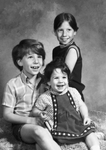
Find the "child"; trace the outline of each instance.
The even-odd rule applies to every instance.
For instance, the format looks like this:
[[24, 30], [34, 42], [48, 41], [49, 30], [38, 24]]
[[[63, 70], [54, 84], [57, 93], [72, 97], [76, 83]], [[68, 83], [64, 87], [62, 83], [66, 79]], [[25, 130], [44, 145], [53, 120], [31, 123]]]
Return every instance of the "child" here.
[[87, 106], [85, 104], [81, 99], [81, 97], [79, 93], [75, 88], [69, 87], [69, 85], [68, 84], [71, 76], [69, 68], [67, 66], [62, 59], [55, 59], [55, 60], [49, 63], [46, 67], [44, 71], [44, 75], [50, 87], [50, 89], [41, 95], [40, 96], [37, 100], [33, 109], [33, 116], [39, 117], [44, 119], [44, 121], [51, 133], [53, 137], [60, 145], [63, 144], [71, 144], [76, 143], [81, 141], [85, 141], [90, 150], [100, 150], [100, 148], [98, 140], [94, 132], [95, 132], [95, 128], [94, 124], [89, 117], [88, 112]]
[[45, 51], [42, 43], [36, 40], [32, 39], [25, 39], [21, 41], [20, 42], [20, 43], [14, 47], [12, 51], [12, 55], [13, 61], [16, 67], [20, 70], [20, 74], [14, 78], [12, 79], [7, 83], [5, 91], [2, 106], [3, 104], [3, 115], [5, 119], [11, 123], [12, 123], [12, 128], [13, 134], [18, 141], [21, 141], [27, 143], [37, 143], [42, 150], [61, 150], [60, 146], [54, 141], [51, 135], [47, 129], [42, 127], [38, 125], [39, 121], [37, 118], [31, 116], [30, 114], [32, 110], [32, 108], [36, 100], [40, 93], [44, 92], [43, 89], [43, 84], [41, 83], [42, 77], [41, 73], [40, 72], [44, 64], [45, 56]]
[[74, 87], [78, 90], [82, 97], [82, 98], [84, 102], [84, 98], [82, 92], [86, 86], [81, 83], [82, 69], [82, 59], [80, 49], [75, 43], [74, 40], [74, 38], [77, 32], [78, 28], [76, 20], [72, 14], [68, 13], [62, 13], [58, 15], [57, 15], [55, 19], [54, 20], [54, 32], [60, 45], [54, 48], [52, 53], [53, 59], [60, 57], [62, 57], [65, 62], [69, 68], [72, 73], [73, 77], [70, 84], [72, 88], [73, 87]]

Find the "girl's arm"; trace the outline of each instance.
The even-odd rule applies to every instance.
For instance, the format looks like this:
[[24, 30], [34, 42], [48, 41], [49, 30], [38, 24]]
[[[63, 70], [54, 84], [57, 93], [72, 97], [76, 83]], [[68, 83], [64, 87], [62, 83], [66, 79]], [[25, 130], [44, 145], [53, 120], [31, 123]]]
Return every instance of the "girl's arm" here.
[[66, 57], [65, 62], [68, 66], [71, 72], [73, 71], [74, 67], [79, 56], [79, 52], [78, 49], [72, 48], [68, 51], [68, 53]]
[[18, 115], [13, 113], [13, 108], [5, 106], [3, 106], [3, 115], [4, 119], [8, 121], [9, 122], [19, 124], [23, 123], [21, 124], [37, 124], [37, 119], [34, 117], [27, 117]]

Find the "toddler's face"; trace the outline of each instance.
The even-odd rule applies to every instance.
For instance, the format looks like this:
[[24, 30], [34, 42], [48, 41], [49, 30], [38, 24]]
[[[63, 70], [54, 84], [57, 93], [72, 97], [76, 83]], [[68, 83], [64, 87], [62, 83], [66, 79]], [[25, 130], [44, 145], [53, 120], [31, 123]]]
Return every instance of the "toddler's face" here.
[[74, 31], [74, 30], [70, 25], [68, 21], [64, 21], [60, 27], [56, 30], [55, 34], [58, 40], [61, 44], [66, 45], [70, 42], [71, 42], [75, 35], [76, 35], [76, 31]]
[[49, 84], [50, 84], [51, 88], [54, 92], [61, 93], [63, 93], [67, 90], [68, 86], [68, 77], [66, 73], [64, 71], [64, 74], [61, 70], [61, 69], [58, 68], [54, 70], [51, 76]]
[[26, 55], [21, 59], [23, 60], [19, 60], [18, 63], [19, 65], [23, 67], [23, 71], [26, 75], [27, 76], [30, 78], [31, 78], [39, 73], [43, 65], [43, 60], [41, 55], [38, 55], [35, 53], [30, 52], [30, 53]]

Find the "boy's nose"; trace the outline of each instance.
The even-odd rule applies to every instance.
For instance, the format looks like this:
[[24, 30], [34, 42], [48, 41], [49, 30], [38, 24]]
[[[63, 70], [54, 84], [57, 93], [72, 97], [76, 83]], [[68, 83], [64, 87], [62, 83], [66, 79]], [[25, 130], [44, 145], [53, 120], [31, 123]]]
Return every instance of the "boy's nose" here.
[[34, 58], [34, 63], [38, 63], [38, 58]]

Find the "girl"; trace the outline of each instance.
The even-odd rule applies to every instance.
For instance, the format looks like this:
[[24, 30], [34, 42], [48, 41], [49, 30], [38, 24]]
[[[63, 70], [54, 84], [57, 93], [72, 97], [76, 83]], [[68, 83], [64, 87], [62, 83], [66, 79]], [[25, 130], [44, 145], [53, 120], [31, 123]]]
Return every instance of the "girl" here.
[[69, 81], [71, 76], [69, 68], [67, 66], [62, 59], [56, 59], [48, 64], [45, 69], [44, 71], [44, 75], [50, 87], [50, 89], [44, 93], [38, 98], [32, 111], [33, 112], [33, 116], [39, 117], [46, 122], [45, 123], [45, 124], [51, 133], [56, 142], [57, 142], [61, 145], [62, 144], [71, 144], [76, 143], [81, 141], [85, 141], [90, 150], [100, 150], [100, 148], [98, 140], [94, 132], [95, 132], [95, 128], [94, 124], [89, 117], [87, 107], [84, 102], [83, 102], [79, 93], [75, 88], [69, 87]]
[[15, 46], [12, 51], [12, 55], [13, 61], [16, 67], [20, 70], [20, 74], [15, 77], [8, 82], [5, 89], [3, 101], [2, 106], [3, 104], [3, 113], [4, 119], [12, 123], [12, 128], [13, 134], [18, 141], [24, 142], [30, 144], [34, 143], [36, 144], [37, 143], [42, 150], [61, 150], [60, 146], [54, 141], [51, 135], [46, 128], [44, 128], [38, 125], [39, 120], [37, 118], [33, 117], [30, 115], [32, 110], [32, 108], [36, 100], [36, 99], [42, 91], [43, 89], [43, 85], [41, 84], [42, 76], [40, 72], [44, 64], [45, 56], [45, 51], [42, 43], [34, 39], [25, 39], [21, 41], [20, 42], [20, 43]]
[[80, 49], [75, 43], [74, 40], [74, 36], [76, 35], [78, 28], [77, 23], [73, 15], [69, 13], [62, 13], [58, 15], [57, 15], [55, 19], [54, 20], [54, 32], [60, 45], [54, 48], [52, 53], [53, 59], [60, 57], [62, 57], [64, 61], [67, 65], [72, 73], [73, 78], [72, 79], [69, 84], [71, 87], [75, 87], [78, 90], [82, 97], [82, 98], [84, 102], [84, 98], [82, 92], [84, 90], [85, 86], [81, 83], [82, 69], [82, 59]]

